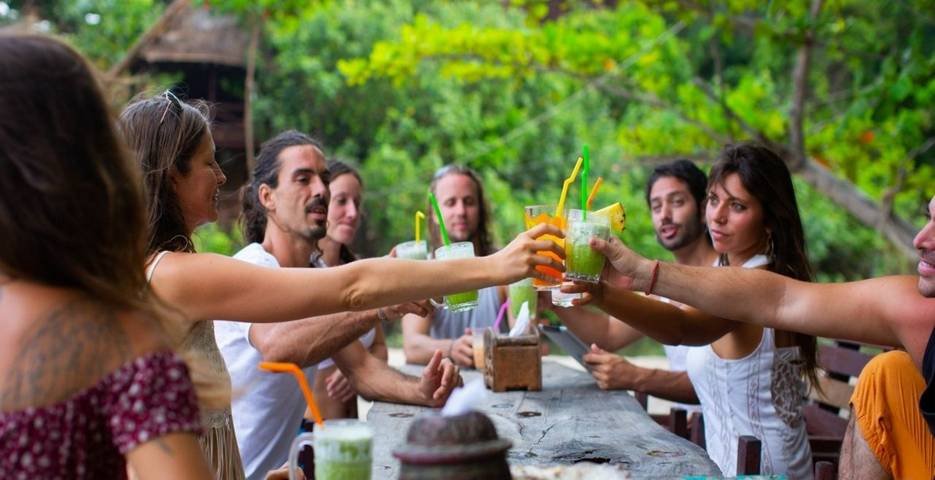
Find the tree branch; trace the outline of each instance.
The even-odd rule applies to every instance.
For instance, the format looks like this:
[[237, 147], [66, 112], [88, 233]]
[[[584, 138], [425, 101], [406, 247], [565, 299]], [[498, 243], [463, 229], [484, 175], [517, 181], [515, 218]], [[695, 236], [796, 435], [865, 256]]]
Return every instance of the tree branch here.
[[254, 13], [251, 23], [251, 32], [248, 46], [244, 95], [244, 129], [247, 176], [248, 180], [252, 178], [255, 162], [255, 150], [253, 130], [253, 121], [252, 98], [255, 87], [255, 72], [257, 52], [262, 24], [264, 20], [264, 14], [258, 13]]
[[595, 84], [606, 92], [618, 97], [631, 100], [673, 112], [680, 118], [687, 123], [696, 126], [717, 142], [722, 144], [729, 143], [730, 138], [722, 134], [717, 132], [708, 125], [687, 115], [675, 106], [661, 99], [653, 93], [646, 92], [640, 93], [636, 93], [631, 90], [608, 84], [604, 81], [600, 81]]
[[791, 163], [790, 168], [794, 169], [807, 160], [803, 127], [808, 86], [808, 77], [811, 51], [814, 38], [814, 26], [824, 0], [813, 0], [809, 13], [809, 26], [806, 31], [804, 40], [797, 51], [795, 65], [792, 75], [793, 93], [792, 104], [790, 110], [790, 135]]
[[859, 221], [880, 231], [910, 261], [918, 256], [912, 244], [917, 228], [907, 221], [891, 213], [887, 213], [875, 202], [860, 191], [851, 183], [841, 179], [815, 161], [807, 158], [795, 172], [810, 185], [820, 191], [832, 201], [845, 209]]

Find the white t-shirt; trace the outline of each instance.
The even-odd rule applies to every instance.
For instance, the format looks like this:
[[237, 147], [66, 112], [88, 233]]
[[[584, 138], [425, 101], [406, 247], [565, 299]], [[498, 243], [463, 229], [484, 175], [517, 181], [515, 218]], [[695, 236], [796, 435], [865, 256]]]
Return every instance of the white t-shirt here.
[[[233, 397], [232, 406], [234, 426], [247, 480], [263, 480], [268, 471], [280, 467], [286, 462], [292, 441], [299, 431], [306, 406], [304, 398], [293, 376], [262, 371], [257, 367], [262, 360], [261, 354], [249, 341], [250, 323], [217, 320], [214, 324], [215, 337], [231, 377]], [[258, 243], [251, 243], [237, 253], [234, 258], [265, 267], [280, 268], [279, 262]], [[316, 366], [302, 369], [310, 383], [314, 381]]]

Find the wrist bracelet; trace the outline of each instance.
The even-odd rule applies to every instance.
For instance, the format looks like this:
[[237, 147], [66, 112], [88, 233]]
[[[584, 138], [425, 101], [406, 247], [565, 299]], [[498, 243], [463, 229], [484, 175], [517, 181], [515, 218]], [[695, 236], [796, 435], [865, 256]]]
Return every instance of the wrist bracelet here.
[[657, 281], [660, 264], [659, 260], [656, 260], [653, 267], [652, 267], [650, 283], [649, 283], [647, 288], [644, 293], [648, 296], [652, 294], [653, 289]]
[[447, 354], [447, 358], [453, 361], [452, 355], [451, 355], [453, 347], [456, 341], [454, 339], [450, 342]]
[[384, 308], [378, 308], [377, 311], [377, 316], [378, 320], [383, 321], [388, 321], [388, 318], [383, 309]]

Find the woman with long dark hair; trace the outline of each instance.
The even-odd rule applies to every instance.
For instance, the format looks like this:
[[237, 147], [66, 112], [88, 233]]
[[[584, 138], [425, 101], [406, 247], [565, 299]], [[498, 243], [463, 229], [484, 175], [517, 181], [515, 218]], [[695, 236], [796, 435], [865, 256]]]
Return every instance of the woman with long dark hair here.
[[[762, 441], [761, 469], [766, 474], [785, 474], [792, 478], [812, 478], [811, 457], [802, 410], [807, 391], [805, 379], [817, 386], [815, 337], [716, 318], [690, 308], [682, 309], [624, 291], [629, 282], [611, 267], [606, 269], [602, 283], [592, 294], [607, 312], [666, 344], [708, 345], [704, 348], [692, 349], [686, 360], [690, 379], [701, 402], [705, 420], [706, 448], [726, 476], [735, 476], [738, 437], [752, 434]], [[742, 143], [724, 148], [709, 177], [706, 220], [715, 250], [720, 254], [717, 265], [764, 269], [800, 280], [811, 280], [802, 226], [790, 173], [782, 160], [767, 147], [753, 143]], [[644, 292], [652, 293], [652, 284]]]
[[0, 34], [0, 233], [0, 392], [0, 478], [57, 478], [96, 479], [125, 478], [128, 463], [140, 478], [214, 478], [198, 447], [197, 436], [201, 431], [194, 388], [185, 363], [172, 352], [174, 323], [166, 320], [170, 313], [155, 299], [144, 278], [146, 220], [138, 170], [112, 128], [114, 121], [90, 67], [75, 50], [49, 37]]

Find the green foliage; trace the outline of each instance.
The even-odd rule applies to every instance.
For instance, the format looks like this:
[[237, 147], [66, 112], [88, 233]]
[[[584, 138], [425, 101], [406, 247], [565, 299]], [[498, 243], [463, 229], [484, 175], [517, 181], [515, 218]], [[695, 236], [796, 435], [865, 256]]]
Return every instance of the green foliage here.
[[[724, 2], [708, 11], [686, 9], [680, 2], [627, 2], [615, 9], [574, 8], [554, 21], [542, 22], [542, 9], [508, 10], [486, 3], [462, 3], [454, 10], [475, 11], [464, 17], [419, 12], [390, 39], [377, 42], [366, 56], [339, 61], [337, 65], [351, 86], [394, 86], [397, 92], [453, 84], [462, 92], [485, 91], [487, 103], [499, 96], [512, 96], [512, 105], [526, 105], [519, 101], [525, 92], [542, 92], [552, 105], [532, 104], [522, 112], [526, 123], [498, 125], [501, 137], [486, 141], [485, 155], [513, 154], [512, 165], [527, 165], [525, 151], [526, 130], [539, 143], [549, 144], [553, 139], [538, 132], [557, 128], [565, 140], [558, 163], [535, 159], [537, 182], [512, 177], [499, 162], [469, 159], [514, 187], [513, 195], [492, 194], [497, 205], [518, 205], [541, 196], [552, 199], [568, 166], [579, 143], [600, 144], [599, 167], [626, 171], [625, 178], [615, 177], [602, 194], [615, 193], [631, 211], [627, 241], [649, 255], [664, 255], [654, 243], [639, 193], [629, 196], [624, 192], [641, 191], [639, 160], [646, 157], [685, 155], [712, 159], [720, 145], [737, 138], [764, 137], [779, 143], [788, 142], [788, 116], [794, 55], [811, 27], [817, 32], [809, 83], [813, 94], [804, 123], [808, 154], [848, 179], [873, 198], [893, 195], [894, 212], [918, 222], [918, 206], [930, 196], [935, 149], [919, 149], [935, 132], [930, 104], [935, 67], [935, 28], [930, 1], [903, 2], [893, 12], [880, 5], [855, 0], [830, 2], [815, 21], [808, 18], [809, 2]], [[820, 278], [851, 278], [907, 268], [896, 252], [877, 235], [801, 184], [802, 208]], [[413, 116], [409, 104], [407, 129], [416, 124], [423, 140], [436, 124]], [[461, 114], [474, 116], [471, 102], [458, 102]], [[432, 95], [431, 99], [433, 111], [445, 110]], [[561, 115], [550, 115], [554, 104], [562, 108]], [[491, 113], [487, 112], [477, 120], [490, 123]], [[515, 223], [515, 213], [500, 214]], [[535, 2], [519, 2], [525, 7], [541, 5]], [[608, 143], [607, 127], [616, 131]]]
[[243, 247], [245, 243], [242, 234], [242, 229], [237, 225], [233, 226], [230, 232], [224, 230], [216, 223], [210, 223], [197, 228], [193, 234], [192, 239], [195, 246], [195, 251], [203, 253], [216, 253], [229, 256], [232, 256]]
[[[650, 257], [670, 258], [655, 240], [642, 194], [647, 173], [660, 157], [687, 156], [709, 162], [723, 143], [760, 135], [780, 143], [788, 141], [793, 66], [796, 52], [810, 27], [816, 29], [805, 130], [808, 154], [877, 200], [891, 194], [895, 213], [918, 222], [917, 209], [931, 194], [935, 148], [918, 149], [935, 134], [931, 106], [935, 93], [935, 2], [928, 0], [882, 3], [859, 0], [829, 0], [815, 21], [808, 18], [809, 1], [761, 2], [750, 0], [705, 2], [702, 10], [677, 0], [621, 1], [615, 9], [594, 1], [513, 0], [509, 2], [424, 0], [286, 1], [210, 0], [209, 7], [241, 16], [246, 27], [260, 21], [263, 28], [254, 106], [258, 139], [292, 127], [322, 138], [330, 155], [360, 165], [365, 181], [365, 225], [358, 251], [377, 256], [412, 235], [412, 212], [425, 209], [425, 191], [433, 171], [446, 163], [464, 163], [481, 172], [493, 212], [492, 230], [501, 246], [522, 229], [522, 205], [554, 202], [584, 142], [592, 146], [592, 180], [601, 174], [605, 181], [595, 205], [621, 201], [629, 211], [625, 242]], [[894, 248], [814, 190], [798, 182], [799, 200], [813, 261], [821, 279], [852, 278], [904, 269]], [[33, 2], [51, 30], [66, 35], [103, 69], [114, 63], [165, 7], [160, 0], [46, 0]], [[208, 230], [197, 233], [202, 251], [230, 251], [240, 240], [223, 238], [222, 232]], [[7, 2], [12, 8], [0, 22], [15, 20], [24, 2]]]
[[0, 23], [21, 19], [23, 4], [32, 3], [43, 20], [35, 27], [39, 30], [63, 36], [69, 40], [99, 68], [104, 69], [117, 62], [125, 55], [127, 50], [144, 31], [160, 17], [165, 7], [164, 3], [157, 0], [46, 0], [30, 2], [18, 1], [7, 2], [12, 11], [4, 17], [0, 17]]

